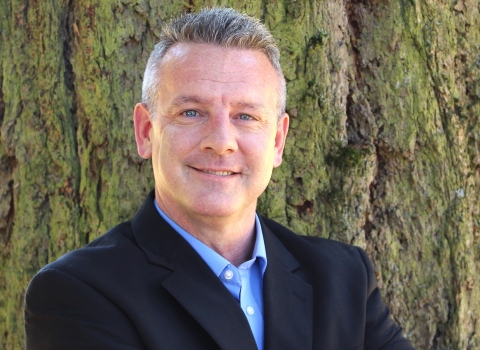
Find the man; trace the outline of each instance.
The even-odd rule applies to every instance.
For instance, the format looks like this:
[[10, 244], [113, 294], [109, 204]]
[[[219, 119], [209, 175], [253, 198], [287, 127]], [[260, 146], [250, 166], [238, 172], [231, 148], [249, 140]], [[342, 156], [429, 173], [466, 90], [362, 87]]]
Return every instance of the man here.
[[280, 165], [289, 123], [285, 108], [285, 83], [279, 62], [279, 53], [269, 32], [258, 21], [229, 9], [213, 9], [180, 17], [166, 27], [148, 62], [143, 85], [143, 102], [136, 105], [134, 112], [135, 134], [140, 157], [152, 159], [155, 187], [133, 219], [114, 228], [84, 248], [70, 253], [42, 269], [31, 282], [26, 295], [25, 315], [26, 345], [28, 349], [218, 349], [412, 349], [392, 320], [376, 286], [372, 266], [362, 249], [327, 240], [298, 236], [282, 226], [255, 213], [257, 200], [268, 184], [273, 168]]

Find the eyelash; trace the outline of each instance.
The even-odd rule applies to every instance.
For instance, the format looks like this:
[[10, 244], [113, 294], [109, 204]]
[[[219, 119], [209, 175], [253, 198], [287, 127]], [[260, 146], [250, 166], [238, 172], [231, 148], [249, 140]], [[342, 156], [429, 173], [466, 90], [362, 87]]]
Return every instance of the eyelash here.
[[[182, 113], [187, 117], [196, 117], [200, 114], [197, 111], [193, 110], [186, 110]], [[240, 114], [238, 117], [238, 119], [243, 120], [252, 120], [255, 119], [251, 116], [247, 114]], [[189, 115], [190, 113], [194, 113], [194, 115]], [[241, 117], [246, 117], [245, 119]]]

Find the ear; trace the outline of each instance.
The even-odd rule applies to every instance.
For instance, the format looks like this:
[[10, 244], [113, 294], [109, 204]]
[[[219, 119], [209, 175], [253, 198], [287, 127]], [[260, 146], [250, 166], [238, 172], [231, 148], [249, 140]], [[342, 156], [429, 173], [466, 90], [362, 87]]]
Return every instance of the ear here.
[[283, 113], [277, 123], [277, 129], [275, 139], [275, 147], [274, 164], [274, 168], [279, 167], [282, 162], [283, 151], [285, 146], [286, 138], [288, 132], [289, 126], [289, 116], [287, 113]]
[[134, 121], [135, 135], [137, 146], [138, 153], [142, 158], [147, 159], [152, 156], [152, 142], [150, 133], [152, 129], [152, 125], [151, 116], [149, 111], [147, 107], [144, 103], [138, 103], [135, 107], [133, 117]]

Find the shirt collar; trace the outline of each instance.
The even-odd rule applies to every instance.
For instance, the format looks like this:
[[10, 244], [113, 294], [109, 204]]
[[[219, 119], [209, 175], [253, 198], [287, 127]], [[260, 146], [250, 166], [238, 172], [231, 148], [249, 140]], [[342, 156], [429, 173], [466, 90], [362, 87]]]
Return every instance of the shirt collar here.
[[[219, 254], [182, 228], [167, 216], [159, 207], [155, 199], [154, 200], [154, 205], [161, 217], [178, 233], [183, 237], [202, 258], [217, 276], [220, 276], [225, 267], [231, 263]], [[267, 264], [267, 259], [265, 245], [261, 225], [257, 214], [255, 212], [255, 227], [256, 231], [254, 249], [253, 248], [252, 258], [239, 266], [239, 268], [247, 268], [252, 265], [255, 261], [259, 262], [260, 269], [263, 277]]]

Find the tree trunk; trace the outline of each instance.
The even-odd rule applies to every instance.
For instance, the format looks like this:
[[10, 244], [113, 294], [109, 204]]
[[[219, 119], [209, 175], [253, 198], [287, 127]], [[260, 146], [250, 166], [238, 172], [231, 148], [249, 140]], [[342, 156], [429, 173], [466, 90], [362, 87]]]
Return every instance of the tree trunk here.
[[[381, 290], [395, 318], [418, 349], [478, 349], [480, 345], [480, 279], [476, 272], [480, 267], [480, 124], [480, 5], [478, 0], [315, 1], [297, 0], [230, 0], [221, 2], [263, 19], [278, 41], [289, 92], [287, 106], [292, 121], [283, 165], [275, 171], [270, 186], [259, 202], [259, 211], [302, 234], [323, 236], [365, 247], [374, 262]], [[38, 269], [69, 251], [84, 245], [118, 223], [131, 217], [153, 185], [151, 165], [136, 154], [132, 117], [133, 105], [140, 100], [143, 70], [163, 22], [180, 13], [221, 3], [216, 1], [126, 0], [56, 0], [48, 1], [0, 0], [0, 346], [5, 349], [23, 349], [23, 296], [29, 281]]]

